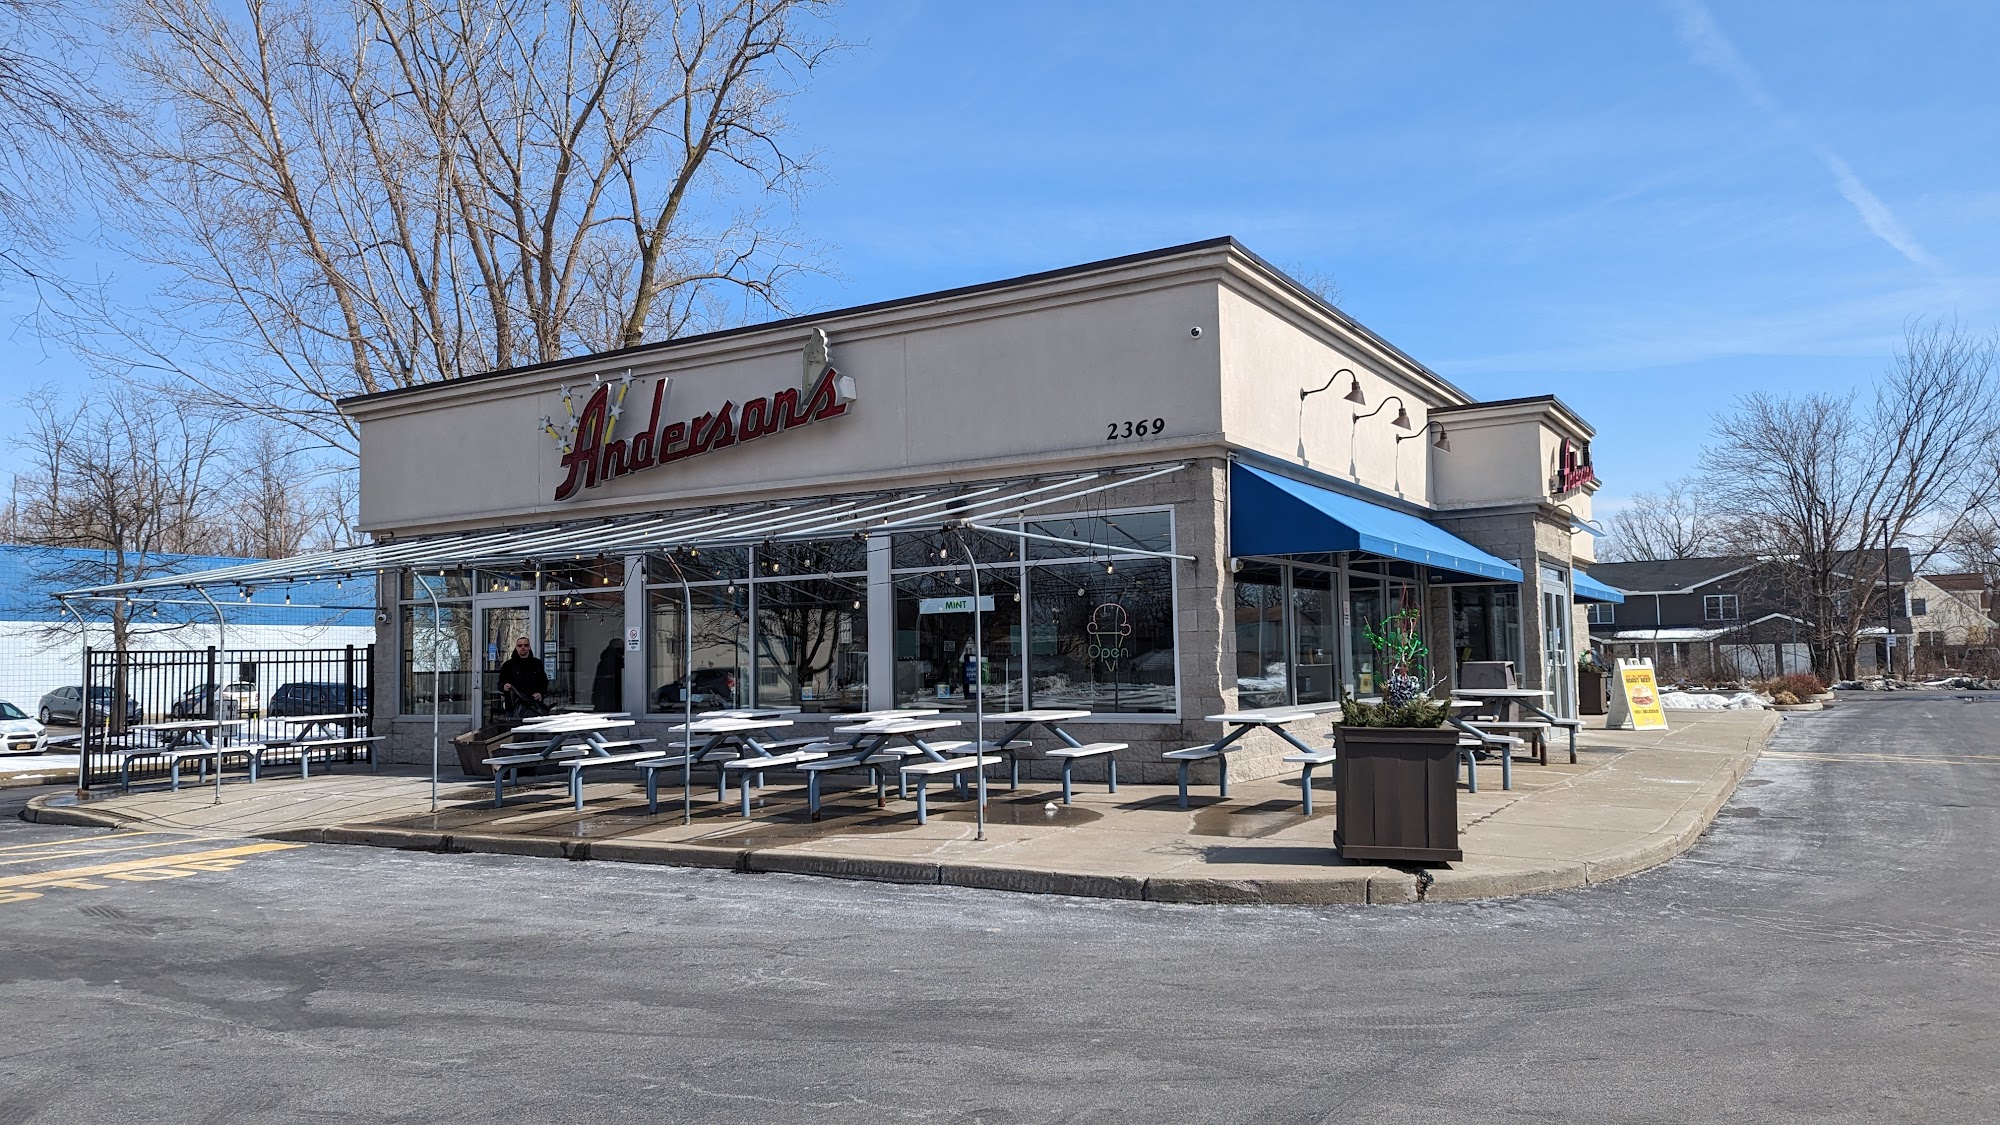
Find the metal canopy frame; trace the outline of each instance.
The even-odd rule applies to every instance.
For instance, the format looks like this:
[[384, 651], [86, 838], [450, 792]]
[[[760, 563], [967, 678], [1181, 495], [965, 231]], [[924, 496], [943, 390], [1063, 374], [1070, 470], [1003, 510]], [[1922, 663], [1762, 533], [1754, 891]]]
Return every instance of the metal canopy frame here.
[[[1177, 473], [1187, 462], [1102, 471], [887, 495], [879, 493], [833, 498], [823, 503], [793, 501], [675, 514], [612, 518], [480, 531], [377, 544], [62, 592], [55, 596], [66, 610], [84, 620], [71, 603], [112, 601], [208, 605], [223, 630], [226, 617], [209, 590], [235, 588], [247, 596], [255, 586], [343, 579], [371, 571], [379, 575], [396, 569], [435, 573], [504, 565], [540, 566], [551, 562], [617, 555], [660, 556], [673, 567], [692, 621], [691, 591], [678, 559], [683, 551], [816, 540], [845, 535], [860, 539], [899, 532], [956, 531], [977, 592], [980, 563], [963, 533], [973, 531], [1075, 546], [1115, 557], [1146, 557], [1193, 561], [1192, 555], [1094, 543], [991, 524], [1030, 512]], [[983, 649], [978, 611], [974, 613], [977, 687], [974, 756], [984, 753]], [[441, 748], [438, 669], [433, 672], [431, 808], [437, 810]], [[692, 692], [688, 692], [682, 752], [684, 822], [691, 821]], [[433, 609], [433, 628], [441, 628], [441, 608], [430, 583], [418, 583]], [[984, 839], [984, 769], [980, 769], [977, 804], [978, 836]], [[217, 761], [215, 802], [221, 801], [221, 767]], [[176, 594], [196, 594], [201, 602], [175, 598]]]
[[1129, 470], [1103, 470], [1009, 484], [984, 484], [887, 495], [867, 494], [808, 504], [796, 501], [665, 515], [650, 515], [489, 530], [382, 543], [66, 591], [56, 595], [63, 602], [113, 599], [166, 602], [172, 593], [342, 579], [361, 573], [403, 569], [432, 572], [499, 566], [534, 565], [612, 555], [657, 554], [683, 550], [758, 545], [960, 527], [1071, 544], [1109, 553], [1188, 559], [1192, 556], [1071, 540], [993, 526], [994, 522], [1172, 474], [1186, 466], [1184, 462]]

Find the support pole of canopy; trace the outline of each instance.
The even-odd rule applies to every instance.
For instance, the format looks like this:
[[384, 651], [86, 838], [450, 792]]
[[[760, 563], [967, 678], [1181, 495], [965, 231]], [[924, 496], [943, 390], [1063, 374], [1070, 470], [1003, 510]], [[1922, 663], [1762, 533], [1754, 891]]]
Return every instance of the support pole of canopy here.
[[[88, 703], [91, 684], [89, 664], [90, 649], [87, 625], [81, 614], [66, 598], [58, 597], [59, 605], [77, 619], [83, 657], [83, 673], [79, 682], [83, 685], [84, 697], [79, 706], [79, 765], [77, 790], [80, 797], [86, 790], [91, 769], [90, 752], [90, 725], [88, 721]], [[46, 729], [43, 736], [46, 741]]]
[[694, 680], [692, 635], [693, 631], [691, 589], [675, 551], [662, 556], [673, 567], [676, 579], [682, 588], [684, 609], [682, 624], [684, 661], [682, 683], [684, 715], [682, 757], [683, 761], [683, 825], [690, 825], [692, 821], [691, 809], [693, 733], [693, 684]]
[[[208, 718], [212, 721], [220, 721], [220, 679], [216, 665], [216, 651], [226, 648], [226, 620], [219, 606], [204, 588], [198, 591], [208, 603], [218, 622], [218, 645], [210, 650], [207, 671]], [[215, 787], [213, 804], [220, 805], [222, 801], [222, 747], [224, 740], [222, 729], [219, 725], [211, 729], [210, 734], [216, 748], [215, 759]]]
[[226, 650], [226, 619], [219, 606], [208, 592], [205, 587], [195, 587], [196, 592], [206, 601], [218, 622], [218, 649]]
[[[430, 642], [430, 658], [433, 666], [432, 737], [431, 790], [431, 810], [434, 815], [438, 810], [440, 738], [441, 670], [438, 648], [442, 634], [441, 608], [433, 584], [413, 575], [417, 585], [423, 589], [433, 608], [433, 630]], [[439, 571], [436, 584], [441, 585], [446, 581], [444, 571]]]
[[972, 543], [963, 527], [955, 528], [961, 548], [965, 551], [971, 575], [973, 630], [971, 685], [975, 703], [975, 738], [972, 746], [977, 787], [976, 802], [976, 840], [984, 841], [985, 813], [987, 790], [984, 760], [984, 718], [985, 660], [983, 654], [983, 617], [978, 564]]

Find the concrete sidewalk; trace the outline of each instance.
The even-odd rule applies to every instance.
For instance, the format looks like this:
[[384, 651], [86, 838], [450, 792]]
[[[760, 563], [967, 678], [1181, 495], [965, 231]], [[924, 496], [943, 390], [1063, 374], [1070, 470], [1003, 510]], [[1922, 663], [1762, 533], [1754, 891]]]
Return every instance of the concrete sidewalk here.
[[972, 806], [944, 787], [933, 797], [931, 823], [917, 826], [911, 801], [877, 810], [872, 788], [835, 791], [820, 822], [805, 818], [802, 788], [782, 773], [754, 797], [752, 820], [738, 817], [735, 795], [718, 804], [712, 787], [696, 788], [693, 824], [681, 824], [679, 789], [663, 793], [661, 814], [647, 816], [642, 789], [625, 780], [586, 785], [586, 810], [573, 811], [561, 781], [510, 792], [505, 808], [492, 809], [490, 786], [455, 779], [441, 785], [439, 811], [430, 811], [428, 777], [360, 772], [353, 765], [307, 781], [268, 779], [251, 786], [232, 774], [217, 805], [212, 786], [36, 800], [23, 815], [35, 820], [319, 842], [650, 863], [1172, 902], [1344, 904], [1463, 900], [1566, 888], [1626, 875], [1662, 862], [1693, 846], [1779, 724], [1776, 713], [1671, 712], [1671, 732], [1583, 731], [1578, 764], [1569, 765], [1559, 738], [1547, 767], [1517, 762], [1512, 791], [1502, 791], [1498, 764], [1480, 765], [1480, 793], [1459, 792], [1464, 862], [1422, 869], [1344, 862], [1331, 851], [1335, 811], [1331, 782], [1321, 777], [1312, 818], [1301, 816], [1296, 782], [1270, 779], [1233, 785], [1229, 801], [1196, 789], [1191, 809], [1178, 809], [1173, 787], [1080, 785], [1074, 806], [1055, 805], [1059, 791], [1044, 783], [991, 788], [985, 839], [976, 839]]

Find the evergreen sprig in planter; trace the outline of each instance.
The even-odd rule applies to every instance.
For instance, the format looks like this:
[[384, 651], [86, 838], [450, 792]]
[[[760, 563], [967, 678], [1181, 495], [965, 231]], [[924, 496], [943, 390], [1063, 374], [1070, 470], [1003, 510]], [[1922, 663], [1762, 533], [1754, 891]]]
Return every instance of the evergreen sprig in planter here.
[[1385, 702], [1371, 705], [1344, 695], [1340, 722], [1335, 726], [1337, 811], [1334, 846], [1345, 859], [1425, 863], [1462, 860], [1458, 840], [1457, 787], [1458, 730], [1446, 725], [1447, 707], [1424, 694], [1420, 677], [1424, 649], [1417, 637], [1418, 620], [1412, 611], [1385, 621], [1383, 632], [1368, 635], [1389, 668]]

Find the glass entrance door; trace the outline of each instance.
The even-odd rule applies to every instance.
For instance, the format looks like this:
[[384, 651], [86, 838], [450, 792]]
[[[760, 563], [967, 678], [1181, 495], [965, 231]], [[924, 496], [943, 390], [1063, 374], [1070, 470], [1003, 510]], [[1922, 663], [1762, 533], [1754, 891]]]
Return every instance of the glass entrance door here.
[[478, 698], [475, 702], [475, 713], [489, 719], [503, 706], [498, 687], [499, 668], [512, 654], [516, 640], [528, 637], [536, 655], [542, 654], [531, 600], [482, 603], [479, 608], [481, 671], [478, 681]]
[[1566, 573], [1560, 569], [1544, 567], [1541, 571], [1544, 644], [1544, 687], [1551, 693], [1549, 700], [1551, 714], [1566, 717], [1575, 717], [1571, 652], [1572, 619]]

